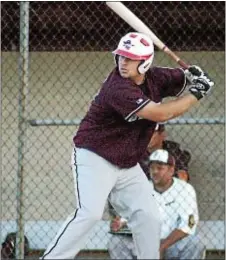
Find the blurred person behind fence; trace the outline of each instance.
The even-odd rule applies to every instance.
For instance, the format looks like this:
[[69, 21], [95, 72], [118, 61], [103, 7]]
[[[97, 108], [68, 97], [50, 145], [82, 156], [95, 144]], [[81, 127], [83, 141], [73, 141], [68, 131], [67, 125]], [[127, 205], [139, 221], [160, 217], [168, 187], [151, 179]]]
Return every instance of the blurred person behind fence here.
[[170, 140], [167, 139], [167, 133], [166, 129], [165, 124], [161, 123], [162, 124], [157, 124], [155, 131], [147, 147], [147, 149], [146, 153], [140, 162], [140, 164], [147, 177], [149, 177], [149, 169], [148, 165], [149, 161], [149, 157], [152, 152], [157, 149], [164, 149], [174, 156], [175, 160], [175, 171], [174, 176], [179, 178], [188, 182], [190, 179], [189, 172], [188, 167], [189, 169], [189, 163], [191, 159], [191, 153], [187, 150], [182, 149], [180, 144], [177, 142]]
[[[16, 238], [17, 234], [16, 232], [12, 232], [7, 234], [5, 239], [1, 246], [1, 259], [7, 260], [8, 259], [16, 259]], [[30, 247], [29, 246], [29, 241], [27, 237], [28, 236], [24, 236], [24, 255], [26, 258], [29, 254]]]

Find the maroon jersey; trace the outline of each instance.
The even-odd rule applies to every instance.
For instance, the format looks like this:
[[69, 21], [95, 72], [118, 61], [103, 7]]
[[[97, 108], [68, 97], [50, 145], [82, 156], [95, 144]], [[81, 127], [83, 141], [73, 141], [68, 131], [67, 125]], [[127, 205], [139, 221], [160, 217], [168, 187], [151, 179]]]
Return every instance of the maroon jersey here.
[[87, 149], [96, 153], [118, 167], [123, 168], [129, 168], [135, 166], [140, 160], [144, 154], [148, 144], [156, 126], [156, 122], [139, 118], [135, 114], [151, 101], [158, 103], [162, 101], [162, 98], [169, 96], [175, 96], [180, 94], [183, 90], [185, 86], [185, 76], [182, 69], [176, 69], [153, 67], [146, 74], [146, 79], [143, 85], [138, 86], [129, 79], [122, 78], [116, 68], [112, 71], [103, 85], [98, 94], [92, 102], [88, 112], [82, 121], [76, 135], [73, 139], [76, 147]]

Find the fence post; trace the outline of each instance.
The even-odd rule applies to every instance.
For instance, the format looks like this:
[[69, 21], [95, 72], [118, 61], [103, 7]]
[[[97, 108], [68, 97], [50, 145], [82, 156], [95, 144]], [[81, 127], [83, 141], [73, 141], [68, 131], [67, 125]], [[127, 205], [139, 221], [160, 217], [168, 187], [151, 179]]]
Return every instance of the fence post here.
[[23, 213], [24, 207], [24, 154], [24, 150], [26, 138], [26, 130], [27, 126], [26, 117], [26, 98], [28, 83], [28, 74], [29, 40], [29, 2], [20, 2], [20, 45], [19, 68], [19, 100], [18, 109], [19, 113], [18, 134], [18, 160], [17, 183], [17, 227], [16, 250], [16, 259], [24, 259], [24, 211]]

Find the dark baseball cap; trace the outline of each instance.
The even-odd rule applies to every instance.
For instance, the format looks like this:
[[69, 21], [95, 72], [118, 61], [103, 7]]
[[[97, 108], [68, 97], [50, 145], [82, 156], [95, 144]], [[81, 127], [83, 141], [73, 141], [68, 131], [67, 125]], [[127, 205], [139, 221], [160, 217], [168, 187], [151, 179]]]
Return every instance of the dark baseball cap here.
[[156, 150], [150, 154], [149, 159], [149, 163], [155, 162], [163, 164], [172, 165], [170, 166], [175, 166], [175, 160], [173, 156], [166, 150], [160, 149], [158, 149]]

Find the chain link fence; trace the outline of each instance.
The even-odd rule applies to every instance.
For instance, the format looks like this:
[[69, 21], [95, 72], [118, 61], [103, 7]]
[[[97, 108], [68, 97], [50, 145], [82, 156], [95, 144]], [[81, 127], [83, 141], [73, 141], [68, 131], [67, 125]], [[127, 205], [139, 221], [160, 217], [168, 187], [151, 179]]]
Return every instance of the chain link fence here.
[[[8, 233], [18, 231], [17, 248], [17, 256], [23, 256], [24, 233], [28, 239], [31, 249], [41, 255], [41, 250], [45, 249], [67, 215], [73, 211], [76, 205], [70, 163], [73, 136], [93, 97], [108, 74], [115, 67], [111, 51], [115, 49], [121, 37], [133, 29], [107, 7], [104, 2], [1, 2], [1, 21], [2, 91], [2, 154], [1, 177], [1, 243]], [[188, 63], [201, 65], [209, 73], [216, 83], [212, 94], [199, 105], [183, 116], [166, 124], [168, 139], [178, 142], [185, 149], [189, 150], [192, 155], [189, 167], [190, 181], [197, 193], [200, 218], [200, 230], [203, 235], [203, 242], [209, 250], [224, 250], [225, 189], [224, 182], [225, 171], [224, 156], [224, 144], [225, 80], [224, 76], [225, 64], [224, 56], [225, 44], [225, 2], [168, 2], [125, 2], [126, 6], [132, 10], [144, 23], [150, 26], [157, 36]], [[103, 220], [92, 230], [89, 238], [83, 249], [92, 250], [105, 250], [109, 237], [109, 217], [106, 209]], [[153, 65], [173, 67], [177, 66], [165, 55], [156, 49]]]

